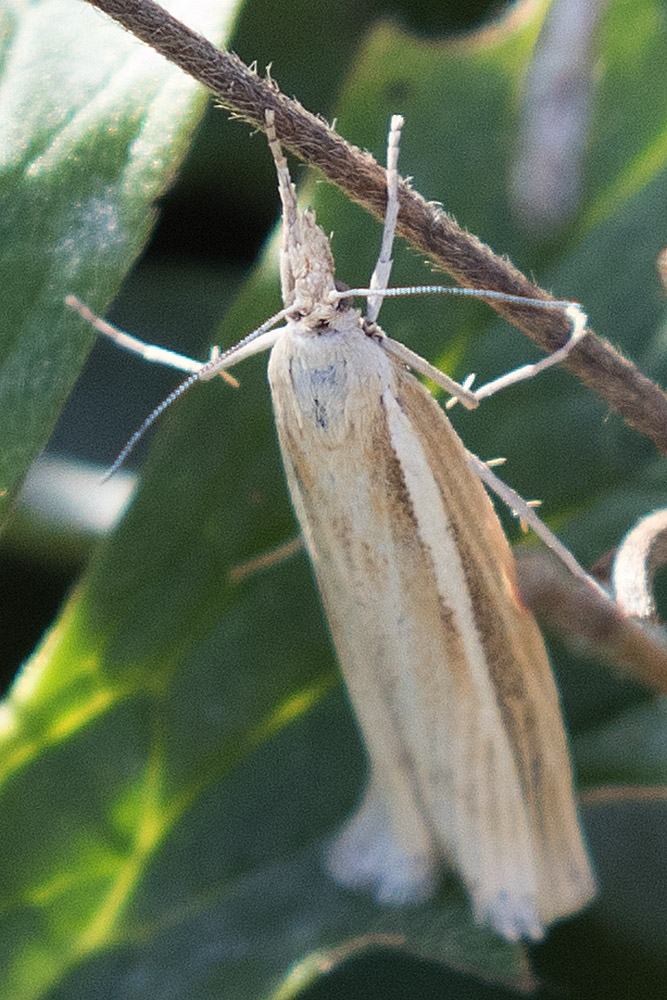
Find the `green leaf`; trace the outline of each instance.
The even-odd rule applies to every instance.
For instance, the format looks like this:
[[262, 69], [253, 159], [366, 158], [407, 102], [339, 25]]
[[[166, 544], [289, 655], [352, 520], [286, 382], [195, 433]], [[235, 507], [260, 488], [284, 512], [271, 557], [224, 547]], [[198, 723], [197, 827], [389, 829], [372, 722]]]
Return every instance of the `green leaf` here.
[[[655, 979], [655, 972], [664, 967], [665, 949], [667, 945], [667, 923], [664, 918], [667, 895], [667, 881], [664, 870], [664, 832], [667, 821], [667, 794], [664, 788], [664, 768], [660, 786], [639, 788], [630, 787], [604, 788], [592, 794], [585, 808], [589, 836], [596, 846], [596, 860], [600, 879], [606, 890], [596, 908], [596, 925], [614, 943], [622, 965], [631, 967], [630, 978], [637, 984], [638, 996], [660, 996], [653, 984], [664, 982], [664, 976]], [[622, 978], [626, 973], [621, 972], [620, 995], [629, 995]], [[638, 961], [628, 963], [626, 955], [637, 956]], [[615, 978], [614, 961], [611, 970], [611, 978]]]
[[667, 786], [667, 742], [664, 737], [667, 730], [667, 702], [662, 698], [649, 703], [632, 707], [615, 719], [578, 736], [575, 743], [577, 758], [582, 776], [589, 784], [602, 785], [613, 784], [626, 785], [658, 785]]
[[[7, 976], [0, 997], [167, 996], [294, 996], [326, 966], [370, 944], [393, 943], [494, 980], [525, 984], [528, 976], [524, 952], [473, 926], [460, 892], [449, 882], [436, 902], [415, 910], [387, 910], [337, 888], [323, 875], [319, 860], [322, 844], [351, 808], [363, 785], [363, 755], [336, 679], [336, 667], [304, 554], [244, 576], [237, 568], [295, 535], [280, 468], [262, 359], [252, 359], [240, 369], [241, 391], [214, 383], [192, 393], [162, 420], [138, 497], [117, 532], [98, 552], [86, 577], [13, 689], [2, 714], [0, 841], [6, 859], [0, 939]], [[661, 39], [634, 26], [654, 22], [658, 4], [611, 5], [599, 33], [601, 73], [579, 214], [558, 237], [526, 233], [513, 217], [507, 193], [517, 125], [517, 92], [546, 6], [454, 43], [427, 42], [383, 23], [368, 35], [338, 104], [342, 133], [382, 156], [388, 114], [399, 109], [407, 118], [401, 165], [425, 196], [444, 200], [462, 223], [530, 269], [560, 296], [581, 298], [601, 331], [631, 349], [650, 340], [650, 375], [666, 364], [660, 301], [650, 292], [666, 182], [665, 157], [656, 154], [665, 120], [657, 111], [638, 121], [636, 109], [650, 69], [655, 93], [662, 93], [667, 60], [657, 57]], [[619, 531], [661, 491], [653, 453], [564, 371], [519, 388], [456, 420], [471, 447], [485, 457], [512, 450], [507, 479], [530, 496], [540, 492], [547, 511], [574, 538], [578, 518], [592, 517], [578, 551], [591, 559], [617, 540]], [[514, 332], [500, 331], [490, 310], [478, 303], [414, 302], [386, 304], [381, 318], [391, 335], [462, 376], [474, 355], [480, 381], [527, 357], [532, 349]], [[329, 187], [311, 185], [309, 192], [325, 231], [333, 229], [339, 276], [350, 284], [366, 281], [377, 253], [380, 227]], [[278, 307], [275, 248], [271, 248], [219, 332], [224, 345], [237, 340]], [[394, 283], [424, 283], [424, 263], [399, 250]], [[626, 118], [629, 138], [608, 145]], [[631, 47], [634, 73], [622, 72]], [[638, 764], [637, 780], [656, 779]], [[111, 291], [91, 295], [96, 307]]]
[[[94, 339], [91, 330], [63, 305], [66, 294], [75, 294], [103, 312], [147, 240], [156, 218], [155, 202], [172, 183], [207, 101], [207, 94], [191, 80], [95, 10], [70, 0], [0, 2], [1, 73], [0, 80], [0, 262], [3, 290], [3, 321], [0, 345], [0, 501], [3, 519], [28, 464], [45, 444]], [[190, 23], [204, 33], [219, 37], [230, 25], [234, 9], [209, 0], [188, 5]]]

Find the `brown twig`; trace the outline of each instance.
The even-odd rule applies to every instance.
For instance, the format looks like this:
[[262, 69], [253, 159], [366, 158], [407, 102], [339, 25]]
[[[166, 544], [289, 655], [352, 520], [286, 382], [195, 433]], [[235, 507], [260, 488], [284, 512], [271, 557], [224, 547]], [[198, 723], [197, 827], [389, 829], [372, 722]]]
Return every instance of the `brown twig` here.
[[667, 648], [663, 631], [635, 617], [629, 617], [624, 609], [596, 594], [569, 573], [563, 565], [547, 553], [536, 551], [517, 554], [521, 595], [527, 606], [533, 611], [541, 625], [555, 633], [575, 651], [605, 663], [613, 664], [652, 691], [667, 694]]
[[[261, 78], [232, 53], [221, 51], [151, 0], [88, 0], [212, 91], [223, 107], [263, 130], [265, 109], [274, 110], [276, 129], [283, 144], [304, 161], [320, 169], [329, 179], [378, 218], [382, 220], [386, 198], [385, 172], [368, 153], [362, 152], [339, 136], [325, 121], [305, 110], [298, 102], [283, 95], [274, 83]], [[477, 238], [461, 229], [452, 217], [401, 182], [398, 232], [413, 246], [464, 285], [489, 288], [521, 296], [547, 299], [551, 296], [531, 282], [506, 259], [498, 256]], [[667, 395], [605, 341], [591, 332], [563, 363], [636, 428], [654, 440], [659, 449], [667, 454]], [[551, 352], [566, 341], [570, 325], [561, 313], [502, 303], [492, 305], [546, 350]]]

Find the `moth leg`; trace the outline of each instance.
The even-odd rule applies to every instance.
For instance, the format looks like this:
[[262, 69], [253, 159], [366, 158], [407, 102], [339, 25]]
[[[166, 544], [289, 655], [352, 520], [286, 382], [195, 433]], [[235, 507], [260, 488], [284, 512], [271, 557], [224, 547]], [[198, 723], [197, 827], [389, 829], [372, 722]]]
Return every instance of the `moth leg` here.
[[[404, 122], [403, 116], [395, 115], [391, 119], [388, 138], [386, 175], [387, 181], [387, 200], [380, 253], [370, 280], [370, 289], [386, 289], [393, 264], [392, 251], [399, 209], [398, 188], [398, 158], [401, 132]], [[381, 296], [368, 296], [366, 320], [369, 325], [377, 321], [383, 300]]]
[[[378, 343], [399, 362], [430, 379], [448, 392], [468, 409], [474, 409], [484, 399], [505, 388], [531, 378], [543, 371], [561, 362], [580, 342], [587, 332], [587, 315], [577, 303], [569, 303], [563, 310], [571, 322], [570, 336], [564, 345], [535, 363], [522, 366], [507, 373], [489, 382], [475, 390], [469, 389], [473, 376], [468, 376], [461, 385], [401, 343], [383, 335], [377, 337]], [[350, 294], [356, 294], [361, 290], [353, 289]]]
[[[144, 360], [165, 366], [172, 367], [185, 372], [195, 373], [201, 370], [208, 362], [201, 362], [159, 346], [146, 343], [117, 328], [92, 312], [86, 305], [73, 295], [69, 295], [66, 299], [66, 305], [76, 310], [82, 318], [88, 322], [97, 332], [111, 340], [114, 344], [122, 349], [139, 356]], [[211, 351], [210, 361], [217, 357], [219, 349], [214, 347]], [[234, 384], [239, 384], [230, 375], [220, 373]]]
[[505, 388], [531, 378], [543, 371], [561, 362], [577, 345], [587, 333], [587, 315], [578, 304], [572, 303], [564, 309], [565, 315], [571, 320], [570, 337], [561, 347], [534, 364], [528, 364], [515, 369], [489, 382], [475, 390], [473, 394], [478, 402]]
[[434, 382], [458, 400], [468, 409], [475, 409], [478, 405], [476, 393], [470, 390], [466, 384], [460, 384], [401, 343], [383, 335], [376, 339], [380, 346], [399, 362]]
[[609, 595], [597, 582], [578, 562], [573, 555], [544, 522], [536, 514], [534, 508], [521, 498], [521, 496], [496, 475], [488, 465], [472, 453], [466, 452], [469, 465], [490, 490], [494, 492], [515, 514], [519, 515], [560, 559], [575, 576], [583, 581], [606, 600], [610, 600]]
[[395, 817], [389, 807], [389, 796], [385, 794], [381, 782], [372, 777], [359, 808], [327, 846], [325, 860], [328, 871], [339, 884], [352, 889], [371, 891], [375, 900], [381, 904], [398, 906], [422, 903], [431, 897], [439, 884], [442, 872], [437, 853], [418, 813], [411, 817], [414, 821], [410, 830], [411, 810], [404, 811], [400, 821], [403, 828], [399, 833], [395, 826]]
[[303, 538], [299, 535], [268, 550], [253, 558], [247, 560], [232, 567], [229, 572], [229, 581], [237, 582], [264, 570], [281, 564], [303, 550], [304, 546]]
[[[298, 209], [295, 189], [290, 177], [288, 165], [275, 129], [275, 112], [271, 109], [265, 109], [266, 134], [268, 143], [275, 165], [283, 213], [283, 234], [299, 233], [298, 218]], [[288, 241], [284, 235], [283, 246]]]

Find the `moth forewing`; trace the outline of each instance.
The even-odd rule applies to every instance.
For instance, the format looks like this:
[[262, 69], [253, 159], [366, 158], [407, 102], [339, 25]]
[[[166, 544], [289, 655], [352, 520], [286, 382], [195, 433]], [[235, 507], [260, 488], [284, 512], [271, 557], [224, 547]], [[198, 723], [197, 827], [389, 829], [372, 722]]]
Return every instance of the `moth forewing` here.
[[[479, 790], [479, 803], [488, 818], [486, 843], [481, 845], [490, 885], [494, 882], [489, 870], [498, 862], [507, 864], [507, 884], [498, 883], [498, 896], [491, 895], [486, 915], [503, 914], [503, 898], [506, 894], [509, 911], [512, 892], [521, 901], [521, 888], [530, 884], [522, 842], [512, 849], [504, 838], [521, 838], [523, 826], [513, 805], [520, 800], [527, 819], [537, 894], [531, 902], [526, 892], [526, 906], [536, 903], [536, 914], [543, 925], [584, 905], [595, 889], [580, 832], [574, 797], [570, 761], [557, 691], [544, 643], [531, 613], [519, 602], [514, 558], [488, 496], [466, 462], [464, 449], [444, 414], [421, 385], [399, 370], [397, 396], [421, 447], [425, 462], [433, 477], [460, 564], [470, 602], [472, 622], [468, 619], [464, 628], [470, 679], [462, 675], [459, 691], [473, 691], [472, 713], [479, 707], [482, 727], [485, 719], [494, 723], [486, 732], [490, 762], [474, 752], [474, 718], [468, 730], [452, 706], [458, 736], [480, 768], [468, 778]], [[438, 591], [445, 606], [448, 582], [447, 553], [441, 550], [434, 563]], [[431, 527], [430, 551], [437, 551], [440, 537], [438, 529]], [[506, 772], [504, 745], [497, 724], [505, 735], [512, 762]], [[420, 482], [413, 475], [414, 497], [419, 496]], [[517, 915], [517, 930], [521, 931], [522, 902]], [[507, 788], [501, 783], [502, 772], [508, 775]], [[415, 443], [408, 456], [421, 453]], [[494, 785], [494, 760], [499, 782]], [[519, 781], [514, 792], [509, 783]]]
[[357, 311], [342, 313], [337, 328], [315, 337], [292, 326], [274, 347], [268, 369], [277, 427], [290, 492], [319, 585], [333, 638], [370, 758], [369, 799], [328, 854], [331, 873], [346, 885], [369, 888], [383, 902], [406, 903], [430, 894], [447, 857], [455, 864], [471, 893], [477, 916], [509, 938], [540, 936], [546, 924], [583, 906], [594, 890], [575, 807], [569, 758], [556, 690], [544, 645], [534, 620], [517, 598], [512, 554], [487, 494], [467, 464], [464, 448], [441, 409], [419, 382], [389, 358], [375, 339], [361, 336]]

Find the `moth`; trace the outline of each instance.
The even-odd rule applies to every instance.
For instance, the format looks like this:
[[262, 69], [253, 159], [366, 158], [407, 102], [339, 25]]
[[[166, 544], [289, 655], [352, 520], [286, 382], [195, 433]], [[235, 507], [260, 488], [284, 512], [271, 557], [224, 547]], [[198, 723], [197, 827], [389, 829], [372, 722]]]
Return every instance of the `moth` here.
[[[383, 299], [393, 294], [433, 291], [513, 299], [495, 292], [446, 288], [388, 289], [398, 205], [397, 157], [402, 118], [394, 116], [389, 134], [387, 210], [381, 252], [369, 289], [341, 290], [336, 283], [329, 241], [310, 211], [300, 211], [271, 112], [266, 112], [267, 132], [276, 167], [283, 214], [280, 270], [284, 308], [236, 346], [201, 363], [140, 342], [104, 323], [72, 296], [66, 300], [103, 333], [141, 356], [187, 370], [192, 374], [148, 417], [145, 426], [193, 383], [215, 376], [244, 358], [270, 348], [268, 372], [278, 437], [290, 496], [315, 575], [349, 695], [367, 751], [370, 777], [361, 806], [325, 850], [324, 865], [341, 886], [370, 892], [379, 902], [396, 905], [418, 904], [436, 892], [445, 866], [453, 866], [468, 890], [476, 918], [508, 939], [540, 938], [549, 924], [584, 907], [596, 888], [579, 825], [569, 753], [555, 683], [541, 633], [518, 595], [513, 556], [481, 478], [532, 522], [532, 510], [465, 449], [442, 408], [411, 371], [429, 376], [469, 407], [498, 389], [555, 363], [585, 334], [586, 316], [571, 302], [526, 300], [540, 307], [563, 309], [572, 321], [571, 339], [560, 351], [471, 392], [384, 334], [376, 322]], [[369, 299], [365, 317], [353, 304], [354, 294]], [[118, 457], [121, 462], [144, 426]]]

